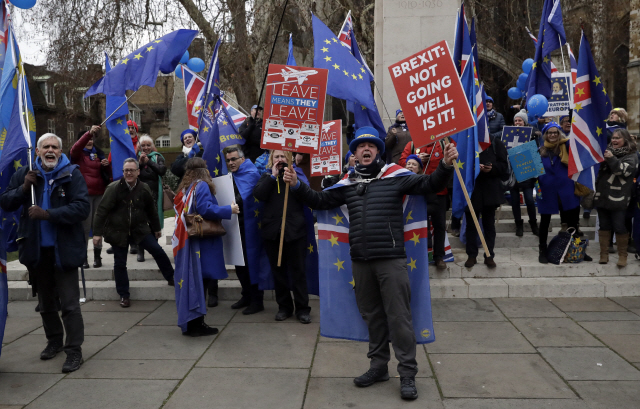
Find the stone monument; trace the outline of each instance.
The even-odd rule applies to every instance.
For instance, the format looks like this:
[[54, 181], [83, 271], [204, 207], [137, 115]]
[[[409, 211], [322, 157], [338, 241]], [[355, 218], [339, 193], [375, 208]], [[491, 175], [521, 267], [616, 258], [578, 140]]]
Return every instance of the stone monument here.
[[442, 40], [446, 40], [451, 50], [454, 42], [456, 15], [460, 4], [460, 0], [375, 0], [375, 46], [374, 73], [378, 90], [374, 90], [375, 98], [381, 116], [386, 127], [395, 121], [395, 112], [400, 106], [388, 69], [388, 66], [425, 48]]

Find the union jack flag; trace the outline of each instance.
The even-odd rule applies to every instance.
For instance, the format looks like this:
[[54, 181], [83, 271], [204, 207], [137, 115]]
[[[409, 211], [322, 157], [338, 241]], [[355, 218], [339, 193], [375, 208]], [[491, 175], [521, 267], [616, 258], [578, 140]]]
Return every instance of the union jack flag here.
[[350, 50], [354, 56], [364, 67], [367, 71], [370, 77], [370, 80], [373, 81], [374, 77], [373, 73], [368, 66], [365, 59], [361, 56], [357, 42], [355, 38], [355, 33], [353, 27], [353, 23], [351, 15], [351, 11], [349, 11], [347, 16], [344, 22], [340, 32], [338, 38], [342, 44]]
[[588, 40], [582, 31], [582, 33], [575, 91], [575, 105], [572, 120], [572, 128], [570, 136], [570, 145], [568, 171], [569, 177], [594, 191], [595, 177], [598, 171], [599, 165], [604, 159], [603, 154], [607, 146], [606, 120], [612, 106], [594, 62]]
[[246, 115], [245, 115], [241, 112], [228, 103], [222, 98], [221, 97], [222, 102], [226, 109], [234, 124], [238, 127], [242, 124], [247, 117]]
[[[318, 212], [318, 227], [320, 271], [320, 320], [321, 335], [326, 337], [347, 339], [359, 341], [368, 341], [368, 329], [358, 309], [355, 297], [355, 281], [353, 277], [349, 248], [349, 218], [346, 206], [330, 210]], [[411, 304], [412, 320], [417, 344], [435, 342], [432, 319], [428, 267], [427, 232], [428, 228], [426, 203], [423, 196], [406, 196], [403, 209], [405, 223], [404, 230], [404, 243], [407, 256], [407, 270], [411, 285]], [[399, 175], [397, 166], [387, 168], [388, 178], [393, 174]]]
[[457, 14], [453, 52], [452, 56], [458, 70], [458, 74], [461, 76], [465, 66], [469, 59], [473, 51], [469, 31], [464, 10], [464, 4], [463, 2]]
[[485, 107], [485, 103], [487, 96], [484, 90], [484, 84], [481, 84], [476, 95], [476, 112], [477, 118], [478, 136], [478, 140], [479, 146], [482, 151], [491, 145], [491, 138], [490, 133], [488, 128], [488, 124]]

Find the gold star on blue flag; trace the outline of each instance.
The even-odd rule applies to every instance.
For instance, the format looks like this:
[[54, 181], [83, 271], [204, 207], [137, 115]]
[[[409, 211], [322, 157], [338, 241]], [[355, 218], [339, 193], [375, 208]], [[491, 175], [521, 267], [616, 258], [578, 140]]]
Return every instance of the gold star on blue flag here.
[[503, 129], [502, 140], [508, 150], [509, 149], [515, 147], [530, 141], [531, 136], [533, 128], [525, 126], [524, 127], [510, 126], [505, 126]]

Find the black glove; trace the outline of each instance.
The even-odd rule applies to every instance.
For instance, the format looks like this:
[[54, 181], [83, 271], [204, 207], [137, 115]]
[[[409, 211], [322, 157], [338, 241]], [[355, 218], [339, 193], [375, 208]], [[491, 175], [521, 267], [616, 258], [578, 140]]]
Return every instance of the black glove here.
[[40, 220], [46, 220], [50, 218], [50, 214], [45, 210], [38, 206], [33, 206], [29, 208], [28, 213], [29, 211], [29, 216], [31, 219]]
[[35, 186], [37, 183], [37, 177], [38, 171], [34, 170], [30, 170], [32, 171], [28, 171], [25, 177], [23, 184], [23, 192], [29, 192], [31, 186]]

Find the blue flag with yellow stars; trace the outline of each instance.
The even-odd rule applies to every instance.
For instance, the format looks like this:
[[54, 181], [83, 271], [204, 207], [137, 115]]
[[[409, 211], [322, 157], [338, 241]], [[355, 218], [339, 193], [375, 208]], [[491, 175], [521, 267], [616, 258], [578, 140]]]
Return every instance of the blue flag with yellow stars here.
[[540, 94], [548, 98], [552, 95], [551, 72], [551, 53], [566, 43], [566, 37], [564, 29], [561, 8], [559, 0], [545, 0], [544, 2], [536, 49], [533, 66], [527, 80], [527, 97], [529, 98], [536, 94]]
[[[113, 113], [113, 115], [105, 124], [109, 134], [111, 154], [113, 179], [117, 180], [123, 177], [123, 172], [124, 160], [128, 158], [136, 158], [136, 154], [131, 140], [126, 117], [129, 112], [128, 106], [124, 94], [121, 96], [114, 96], [106, 95], [106, 113], [107, 117]], [[108, 73], [112, 70], [109, 59], [105, 52], [105, 72]]]
[[107, 95], [118, 96], [124, 95], [128, 89], [134, 91], [144, 85], [155, 88], [158, 71], [168, 74], [174, 71], [185, 52], [197, 34], [197, 30], [190, 30], [180, 29], [159, 38], [139, 48], [119, 61], [110, 72], [89, 88], [84, 98], [100, 93]]
[[337, 98], [355, 102], [371, 110], [377, 110], [373, 100], [369, 76], [364, 66], [358, 62], [348, 49], [342, 45], [338, 39], [322, 21], [313, 14], [312, 19], [314, 42], [314, 67], [328, 69], [327, 94]]
[[515, 126], [505, 126], [503, 129], [502, 140], [508, 150], [509, 149], [523, 144], [529, 142], [531, 137], [533, 128], [526, 126], [521, 127]]
[[[358, 290], [356, 281], [353, 276], [349, 240], [349, 217], [345, 207], [317, 212], [319, 247], [320, 305], [320, 333], [325, 337], [364, 341], [369, 341], [368, 329], [357, 306], [355, 294]], [[404, 206], [404, 243], [407, 259], [406, 265], [411, 287], [411, 311], [415, 337], [418, 344], [435, 342], [432, 317], [428, 265], [428, 226], [426, 201], [423, 196], [406, 196]]]
[[473, 52], [469, 31], [464, 10], [464, 1], [458, 11], [456, 24], [454, 45], [452, 53], [452, 57], [456, 66], [459, 75], [461, 76], [464, 69], [469, 60], [470, 57]]
[[288, 54], [287, 61], [286, 65], [291, 66], [297, 66], [297, 64], [293, 53], [292, 34], [290, 34], [288, 48]]
[[[478, 127], [475, 126], [456, 134], [451, 137], [456, 143], [459, 157], [456, 163], [459, 168], [467, 190], [469, 197], [471, 197], [475, 184], [475, 180], [480, 172], [479, 165], [479, 158], [480, 150], [478, 136]], [[475, 117], [477, 112], [476, 99], [476, 95], [478, 92], [474, 76], [474, 64], [473, 55], [471, 54], [462, 74], [461, 81], [464, 90], [469, 104]], [[457, 177], [454, 177], [453, 183], [452, 202], [452, 212], [454, 217], [462, 218], [467, 203], [461, 186]]]

